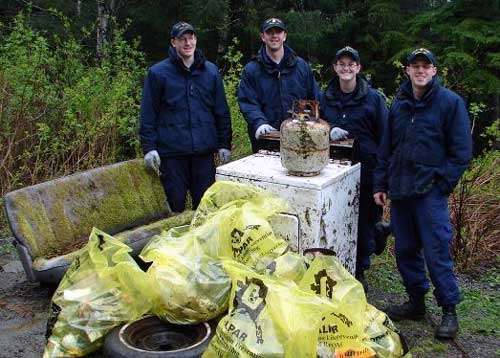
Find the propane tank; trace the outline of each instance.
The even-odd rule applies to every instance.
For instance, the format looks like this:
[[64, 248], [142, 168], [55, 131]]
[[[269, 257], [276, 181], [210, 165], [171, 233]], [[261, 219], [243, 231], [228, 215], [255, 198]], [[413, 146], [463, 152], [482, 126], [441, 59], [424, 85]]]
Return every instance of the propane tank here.
[[318, 175], [323, 168], [328, 164], [329, 158], [329, 125], [326, 121], [319, 119], [319, 105], [318, 101], [312, 100], [301, 100], [293, 102], [292, 113], [292, 118], [287, 119], [281, 124], [280, 131], [280, 149], [281, 163], [288, 171], [290, 175], [301, 176], [313, 176]]

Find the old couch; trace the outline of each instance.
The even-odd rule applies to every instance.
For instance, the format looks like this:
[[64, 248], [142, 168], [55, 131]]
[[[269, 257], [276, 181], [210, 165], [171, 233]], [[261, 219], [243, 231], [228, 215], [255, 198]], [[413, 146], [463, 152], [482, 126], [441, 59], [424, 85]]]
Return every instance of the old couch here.
[[137, 255], [152, 236], [172, 227], [189, 223], [193, 215], [192, 211], [174, 215], [169, 208], [159, 179], [156, 175], [146, 170], [141, 160], [131, 160], [86, 171], [14, 191], [5, 195], [4, 200], [7, 216], [16, 247], [28, 279], [32, 282], [58, 283], [76, 254], [76, 250], [88, 237], [93, 226], [119, 238], [133, 248], [133, 254]]

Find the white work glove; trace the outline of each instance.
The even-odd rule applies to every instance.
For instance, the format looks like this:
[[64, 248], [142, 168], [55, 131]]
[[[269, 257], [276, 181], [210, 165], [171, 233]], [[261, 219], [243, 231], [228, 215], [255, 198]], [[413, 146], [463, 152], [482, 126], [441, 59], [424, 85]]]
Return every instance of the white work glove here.
[[347, 139], [349, 132], [345, 130], [338, 127], [335, 127], [331, 129], [330, 134], [330, 139], [333, 141], [335, 141], [343, 139]]
[[261, 124], [257, 129], [255, 134], [255, 138], [258, 140], [261, 135], [269, 133], [272, 131], [276, 131], [278, 130], [268, 124]]
[[144, 162], [146, 167], [156, 172], [157, 173], [159, 173], [160, 164], [161, 162], [160, 157], [157, 151], [155, 150], [150, 150], [144, 157]]
[[218, 150], [219, 158], [221, 164], [225, 164], [231, 161], [231, 152], [229, 149], [221, 148]]

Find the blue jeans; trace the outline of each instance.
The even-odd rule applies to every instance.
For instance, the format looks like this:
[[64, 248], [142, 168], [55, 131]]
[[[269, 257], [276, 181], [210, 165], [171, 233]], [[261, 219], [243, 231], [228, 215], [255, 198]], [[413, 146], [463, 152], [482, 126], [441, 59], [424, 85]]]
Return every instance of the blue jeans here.
[[204, 193], [215, 182], [215, 167], [213, 154], [205, 154], [203, 155], [195, 155], [172, 157], [161, 157], [161, 163], [160, 167], [161, 177], [161, 181], [169, 204], [172, 211], [176, 212], [180, 212], [184, 211], [187, 192], [191, 193], [193, 209], [196, 209]]
[[391, 218], [392, 228], [395, 238], [395, 248], [397, 265], [407, 292], [411, 296], [422, 296], [428, 292], [430, 284], [426, 274], [426, 265], [431, 280], [435, 288], [434, 293], [439, 306], [457, 305], [460, 301], [460, 294], [453, 268], [454, 264], [450, 252], [450, 245], [453, 237], [448, 210], [447, 197], [435, 186], [431, 191], [420, 197], [402, 200], [392, 200], [391, 205]]

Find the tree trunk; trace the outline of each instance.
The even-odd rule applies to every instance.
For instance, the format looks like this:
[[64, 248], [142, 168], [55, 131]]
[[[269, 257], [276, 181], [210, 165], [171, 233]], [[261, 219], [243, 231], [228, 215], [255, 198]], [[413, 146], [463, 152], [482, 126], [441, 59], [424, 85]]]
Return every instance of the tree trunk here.
[[102, 61], [105, 55], [104, 50], [105, 46], [109, 40], [109, 21], [114, 11], [115, 4], [114, 0], [109, 1], [103, 0], [97, 0], [97, 11], [96, 46], [96, 51], [98, 60]]

